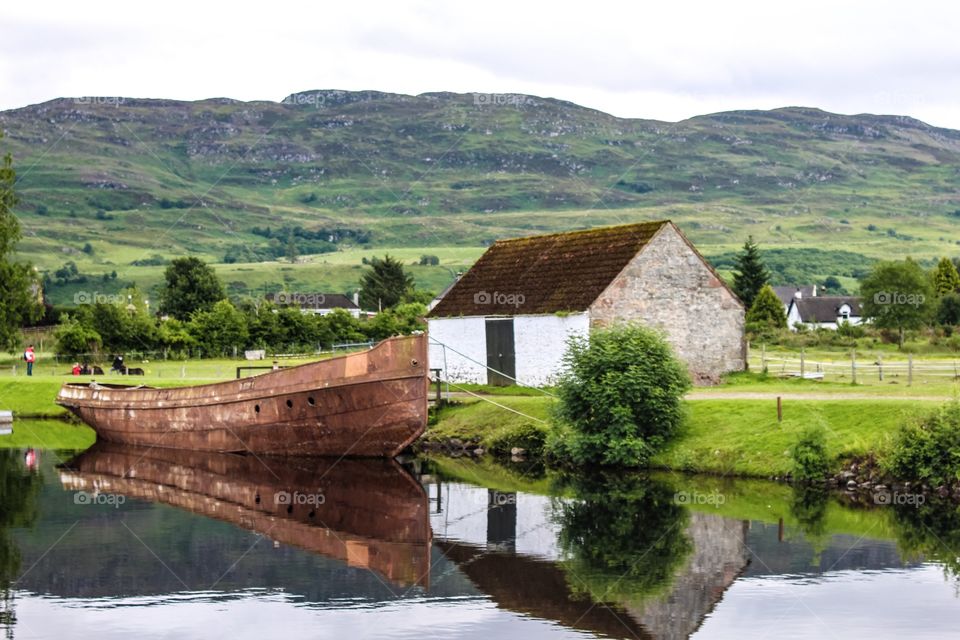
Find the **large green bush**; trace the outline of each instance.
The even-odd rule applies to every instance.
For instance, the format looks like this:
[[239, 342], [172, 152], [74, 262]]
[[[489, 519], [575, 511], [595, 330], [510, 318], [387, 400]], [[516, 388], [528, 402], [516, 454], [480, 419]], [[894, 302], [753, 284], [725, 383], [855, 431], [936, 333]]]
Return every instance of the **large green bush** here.
[[562, 463], [634, 466], [642, 465], [678, 431], [683, 417], [682, 397], [691, 385], [686, 369], [660, 334], [636, 325], [619, 325], [611, 328], [594, 330], [587, 339], [576, 337], [571, 340], [564, 358], [566, 372], [558, 383], [557, 426], [551, 433], [548, 444], [550, 455]]
[[920, 480], [932, 486], [939, 486], [960, 480], [960, 403], [954, 401], [921, 419], [904, 424], [896, 436], [891, 449], [883, 461], [885, 469], [898, 479], [909, 480]]

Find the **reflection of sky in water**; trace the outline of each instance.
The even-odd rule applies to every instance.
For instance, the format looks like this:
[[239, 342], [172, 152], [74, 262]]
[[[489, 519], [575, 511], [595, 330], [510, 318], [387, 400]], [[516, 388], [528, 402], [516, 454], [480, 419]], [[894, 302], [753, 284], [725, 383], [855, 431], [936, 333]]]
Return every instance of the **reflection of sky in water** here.
[[841, 638], [848, 640], [859, 638], [874, 640], [885, 638], [960, 638], [960, 601], [955, 597], [952, 584], [944, 579], [942, 568], [935, 565], [924, 565], [910, 570], [865, 571], [845, 571], [825, 574], [819, 577], [773, 576], [740, 579], [734, 582], [694, 636], [698, 640], [714, 638]]
[[153, 638], [202, 639], [217, 637], [235, 640], [277, 638], [361, 639], [382, 637], [397, 638], [473, 638], [485, 640], [521, 637], [527, 639], [592, 637], [585, 633], [565, 629], [552, 622], [527, 617], [498, 609], [488, 600], [477, 598], [442, 600], [420, 599], [369, 606], [346, 607], [335, 609], [293, 605], [284, 595], [244, 597], [216, 603], [176, 599], [157, 607], [149, 603], [131, 604], [121, 607], [92, 607], [87, 603], [18, 594], [16, 604], [19, 621], [16, 630], [16, 639], [65, 637], [64, 630], [69, 628], [69, 637], [77, 639]]

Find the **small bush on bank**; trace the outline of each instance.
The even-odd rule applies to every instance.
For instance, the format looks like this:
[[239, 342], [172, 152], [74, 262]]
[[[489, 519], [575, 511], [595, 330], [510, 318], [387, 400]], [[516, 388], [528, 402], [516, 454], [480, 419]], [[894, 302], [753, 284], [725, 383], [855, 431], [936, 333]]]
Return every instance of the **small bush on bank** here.
[[818, 426], [806, 428], [791, 449], [791, 457], [793, 461], [792, 475], [795, 480], [806, 483], [823, 481], [829, 472], [829, 460], [826, 449], [826, 436], [823, 427]]
[[892, 447], [882, 462], [885, 470], [898, 479], [918, 480], [935, 487], [960, 480], [960, 403], [953, 401], [922, 419], [905, 424], [896, 435]]
[[503, 455], [510, 454], [514, 448], [524, 449], [528, 455], [538, 456], [542, 453], [548, 430], [544, 425], [525, 422], [515, 427], [494, 433], [486, 443], [491, 452]]
[[593, 331], [588, 338], [572, 338], [564, 358], [565, 372], [557, 388], [559, 401], [556, 414], [557, 424], [547, 440], [547, 452], [559, 463], [641, 466], [678, 431], [683, 418], [682, 397], [691, 385], [686, 369], [660, 334], [638, 325], [620, 325]]

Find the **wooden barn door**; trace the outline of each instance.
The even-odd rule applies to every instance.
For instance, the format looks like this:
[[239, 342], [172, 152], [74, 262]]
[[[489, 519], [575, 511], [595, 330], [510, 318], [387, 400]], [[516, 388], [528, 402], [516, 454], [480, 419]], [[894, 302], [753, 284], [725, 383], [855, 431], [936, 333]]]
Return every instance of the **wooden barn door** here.
[[[513, 384], [516, 372], [513, 318], [507, 319], [486, 319], [486, 332], [487, 364], [489, 368], [487, 372], [488, 384], [495, 386], [507, 386]], [[496, 372], [501, 372], [505, 375]]]

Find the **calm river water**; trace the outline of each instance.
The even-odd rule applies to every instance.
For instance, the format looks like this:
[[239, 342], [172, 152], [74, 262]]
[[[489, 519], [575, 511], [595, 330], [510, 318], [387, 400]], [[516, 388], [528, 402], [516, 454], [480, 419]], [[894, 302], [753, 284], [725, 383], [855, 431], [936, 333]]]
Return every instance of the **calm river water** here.
[[959, 584], [960, 516], [955, 508], [901, 499], [890, 505], [857, 505], [841, 497], [796, 492], [780, 484], [693, 476], [612, 474], [587, 477], [543, 473], [524, 464], [507, 467], [461, 459], [413, 460], [404, 465], [377, 461], [283, 460], [97, 445], [87, 452], [0, 450], [0, 626], [8, 637], [25, 638], [427, 638], [821, 638], [960, 637]]

